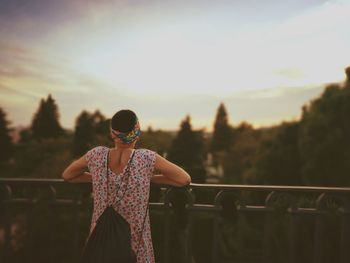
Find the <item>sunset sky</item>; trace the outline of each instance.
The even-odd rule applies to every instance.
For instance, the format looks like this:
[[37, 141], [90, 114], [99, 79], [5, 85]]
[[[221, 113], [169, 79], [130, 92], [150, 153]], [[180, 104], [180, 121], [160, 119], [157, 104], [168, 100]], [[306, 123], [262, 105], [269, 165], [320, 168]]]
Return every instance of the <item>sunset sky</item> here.
[[345, 77], [344, 68], [350, 65], [350, 0], [329, 1], [313, 0], [233, 0], [229, 1], [195, 0], [128, 1], [94, 0], [0, 0], [0, 106], [5, 110], [12, 125], [29, 125], [41, 99], [51, 93], [59, 106], [61, 124], [66, 128], [73, 128], [75, 119], [83, 109], [93, 111], [98, 108], [108, 117], [121, 108], [132, 108], [140, 117], [142, 125], [165, 129], [176, 129], [186, 114], [190, 114], [195, 128], [205, 128], [211, 130], [216, 110], [220, 102], [225, 102], [233, 125], [245, 120], [259, 127], [299, 118], [302, 105], [319, 95], [327, 83], [342, 81]]

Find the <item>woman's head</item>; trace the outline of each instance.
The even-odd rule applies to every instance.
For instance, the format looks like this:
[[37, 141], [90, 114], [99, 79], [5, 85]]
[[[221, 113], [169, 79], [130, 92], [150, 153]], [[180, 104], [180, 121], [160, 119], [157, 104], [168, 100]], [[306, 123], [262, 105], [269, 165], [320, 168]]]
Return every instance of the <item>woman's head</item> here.
[[129, 145], [137, 140], [141, 133], [140, 127], [137, 116], [136, 115], [133, 111], [129, 110], [121, 110], [114, 114], [114, 115], [111, 120], [110, 126], [111, 130], [111, 136], [118, 144], [118, 142], [125, 145]]

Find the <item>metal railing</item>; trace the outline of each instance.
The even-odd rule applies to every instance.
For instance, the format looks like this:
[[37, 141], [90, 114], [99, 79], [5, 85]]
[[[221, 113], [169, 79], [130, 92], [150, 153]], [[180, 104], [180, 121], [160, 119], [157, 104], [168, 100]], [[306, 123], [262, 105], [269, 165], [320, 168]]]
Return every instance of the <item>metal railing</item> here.
[[[193, 184], [184, 188], [165, 187], [152, 187], [150, 205], [152, 221], [152, 229], [156, 228], [157, 233], [153, 235], [157, 262], [210, 262], [214, 263], [221, 262], [311, 262], [318, 263], [333, 262], [346, 263], [350, 262], [350, 198], [350, 188], [328, 187], [249, 185], [224, 185]], [[79, 227], [82, 211], [91, 211], [91, 188], [89, 184], [69, 184], [59, 179], [20, 179], [0, 178], [0, 217], [6, 236], [2, 247], [10, 247], [13, 241], [11, 223], [16, 213], [24, 211], [26, 207], [31, 207], [29, 214], [35, 216], [35, 207], [44, 207], [49, 210], [48, 217], [50, 223], [55, 221], [54, 213], [59, 214], [59, 207], [74, 207], [69, 212], [72, 216], [72, 224], [76, 228], [69, 238], [74, 241], [76, 252], [80, 249], [84, 241], [82, 227]], [[242, 238], [247, 245], [234, 250], [235, 231], [241, 231], [238, 222], [243, 225], [254, 224], [257, 230], [252, 238]], [[56, 246], [54, 238], [49, 238], [52, 246]], [[204, 236], [208, 237], [204, 243]], [[75, 252], [77, 258], [80, 253]], [[49, 230], [53, 231], [51, 224]]]

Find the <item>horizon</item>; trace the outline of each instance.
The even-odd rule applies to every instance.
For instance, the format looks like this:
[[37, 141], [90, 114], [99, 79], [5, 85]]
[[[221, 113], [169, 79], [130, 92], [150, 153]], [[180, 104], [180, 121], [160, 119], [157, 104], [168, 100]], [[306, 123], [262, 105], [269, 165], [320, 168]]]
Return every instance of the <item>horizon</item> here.
[[313, 0], [306, 3], [301, 0], [289, 0], [282, 3], [276, 0], [260, 1], [223, 1], [214, 3], [206, 0], [199, 3], [195, 1], [67, 1], [30, 0], [23, 3], [19, 1], [5, 1], [0, 3], [0, 102], [12, 126], [29, 125], [41, 99], [51, 94], [58, 104], [61, 124], [64, 128], [73, 129], [76, 118], [83, 109], [92, 112], [98, 109], [108, 118], [121, 108], [133, 109], [142, 121], [143, 127], [172, 131], [177, 130], [182, 119], [190, 115], [194, 129], [212, 130], [217, 108], [222, 101], [227, 108], [230, 125], [236, 125], [244, 121], [259, 129], [277, 125], [284, 121], [294, 121], [300, 119], [301, 107], [320, 95], [327, 84], [342, 82], [345, 78], [344, 70], [350, 63], [350, 30], [347, 26], [350, 0]]

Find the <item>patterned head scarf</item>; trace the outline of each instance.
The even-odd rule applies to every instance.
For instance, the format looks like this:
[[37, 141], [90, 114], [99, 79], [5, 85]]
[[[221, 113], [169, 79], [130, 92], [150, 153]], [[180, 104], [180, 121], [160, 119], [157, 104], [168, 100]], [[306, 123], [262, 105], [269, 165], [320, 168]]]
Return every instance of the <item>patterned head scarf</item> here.
[[111, 127], [110, 126], [112, 140], [113, 139], [118, 139], [124, 144], [129, 144], [135, 141], [141, 134], [140, 125], [138, 120], [136, 118], [136, 122], [134, 127], [130, 132], [126, 132], [126, 133], [116, 130], [115, 130]]

